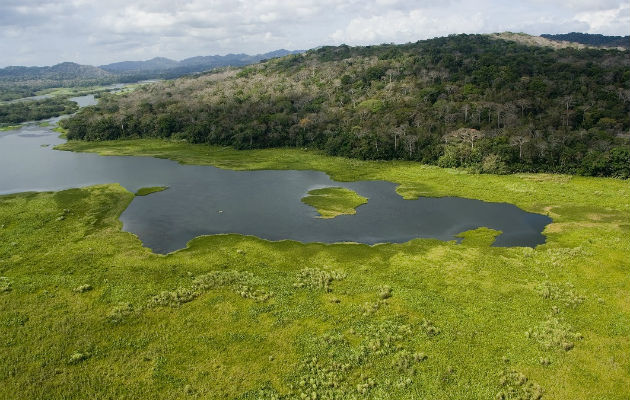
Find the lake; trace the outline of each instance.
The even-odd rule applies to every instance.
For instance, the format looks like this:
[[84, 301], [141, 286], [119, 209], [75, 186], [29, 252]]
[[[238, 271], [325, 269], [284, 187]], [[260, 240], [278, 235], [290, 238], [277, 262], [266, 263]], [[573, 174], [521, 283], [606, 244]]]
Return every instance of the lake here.
[[[30, 191], [50, 191], [106, 183], [118, 183], [133, 192], [142, 187], [169, 186], [168, 190], [141, 197], [136, 197], [120, 217], [124, 230], [136, 234], [146, 246], [159, 253], [166, 253], [185, 247], [188, 241], [200, 235], [231, 233], [251, 235], [270, 240], [295, 240], [303, 242], [355, 242], [371, 244], [387, 242], [401, 243], [416, 238], [433, 238], [452, 241], [458, 233], [481, 227], [491, 228], [504, 232], [495, 241], [494, 246], [534, 246], [546, 242], [541, 230], [552, 221], [549, 217], [524, 211], [513, 205], [452, 197], [405, 200], [396, 193], [394, 183], [381, 181], [336, 182], [323, 172], [286, 170], [241, 171], [225, 170], [209, 166], [182, 165], [170, 160], [142, 157], [105, 157], [94, 154], [57, 151], [51, 148], [64, 141], [49, 127], [29, 125], [17, 130], [0, 133], [0, 194]], [[355, 215], [342, 215], [332, 219], [317, 218], [318, 214], [313, 208], [302, 203], [301, 199], [312, 189], [332, 186], [348, 188], [367, 198], [368, 203], [359, 207]], [[87, 106], [95, 101], [85, 96], [77, 101]]]

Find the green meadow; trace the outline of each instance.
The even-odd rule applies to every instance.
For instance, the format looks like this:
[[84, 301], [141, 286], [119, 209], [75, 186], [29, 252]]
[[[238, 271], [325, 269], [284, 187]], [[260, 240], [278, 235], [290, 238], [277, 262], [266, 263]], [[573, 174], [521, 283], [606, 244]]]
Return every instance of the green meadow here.
[[[60, 149], [112, 155], [141, 155], [233, 169], [312, 169], [324, 171], [337, 181], [381, 179], [398, 183], [397, 192], [407, 200], [423, 196], [456, 196], [515, 204], [525, 210], [549, 215], [554, 221], [544, 230], [548, 242], [535, 248], [490, 247], [499, 232], [484, 228], [461, 233], [462, 242], [418, 239], [401, 244], [328, 244], [287, 241], [271, 242], [240, 234], [197, 237], [186, 248], [167, 255], [153, 254], [132, 234], [122, 231], [118, 217], [135, 196], [115, 183], [57, 192], [11, 194], [0, 199], [0, 398], [23, 399], [186, 399], [190, 398], [287, 399], [627, 399], [630, 395], [630, 190], [629, 181], [548, 174], [482, 175], [406, 162], [372, 162], [324, 156], [316, 152], [284, 149], [245, 151], [158, 140], [131, 140], [110, 142], [67, 142]], [[348, 198], [340, 196], [326, 207], [337, 208]]]

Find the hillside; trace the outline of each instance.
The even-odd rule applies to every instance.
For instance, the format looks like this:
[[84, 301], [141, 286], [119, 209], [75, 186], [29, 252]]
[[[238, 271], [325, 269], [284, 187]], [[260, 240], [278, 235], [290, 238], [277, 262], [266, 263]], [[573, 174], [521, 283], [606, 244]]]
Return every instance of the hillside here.
[[630, 86], [630, 54], [616, 50], [557, 48], [525, 45], [512, 40], [482, 35], [458, 35], [401, 45], [325, 47], [247, 67], [239, 71], [227, 70], [160, 83], [142, 88], [126, 96], [106, 96], [97, 107], [85, 110], [67, 122], [70, 139], [97, 140], [138, 137], [182, 138], [190, 142], [229, 145], [240, 149], [290, 146], [321, 149], [329, 154], [369, 159], [406, 159], [448, 167], [465, 167], [482, 172], [501, 173], [525, 171], [543, 171], [604, 176], [628, 177], [630, 161], [628, 145]]

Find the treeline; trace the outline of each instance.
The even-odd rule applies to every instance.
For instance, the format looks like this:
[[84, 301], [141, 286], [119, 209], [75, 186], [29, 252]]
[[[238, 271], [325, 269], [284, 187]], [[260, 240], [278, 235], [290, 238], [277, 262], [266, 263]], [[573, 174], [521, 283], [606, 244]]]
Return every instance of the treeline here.
[[18, 101], [4, 104], [0, 104], [0, 124], [8, 125], [30, 121], [34, 121], [58, 116], [66, 114], [70, 114], [77, 111], [78, 107], [77, 103], [63, 98], [50, 98], [36, 101]]
[[542, 171], [627, 178], [630, 174], [630, 153], [628, 144], [630, 92], [630, 55], [625, 51], [588, 49], [554, 49], [527, 46], [482, 35], [458, 35], [401, 45], [323, 47], [300, 55], [293, 55], [234, 71], [224, 70], [192, 78], [183, 78], [142, 87], [126, 96], [104, 96], [96, 107], [86, 108], [65, 123], [71, 139], [94, 140], [145, 137], [176, 138], [192, 142], [234, 146], [238, 149], [292, 146], [322, 149], [330, 154], [367, 159], [404, 159], [450, 167], [467, 167], [481, 172], [502, 173], [525, 171], [538, 172]]

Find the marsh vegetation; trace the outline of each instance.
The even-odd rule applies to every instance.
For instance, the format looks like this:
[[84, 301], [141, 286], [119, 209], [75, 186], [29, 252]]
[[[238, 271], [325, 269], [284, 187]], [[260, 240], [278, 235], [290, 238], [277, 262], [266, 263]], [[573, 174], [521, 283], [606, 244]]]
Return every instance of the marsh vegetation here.
[[356, 214], [356, 208], [363, 204], [367, 203], [368, 199], [347, 188], [333, 187], [323, 188], [310, 190], [305, 197], [302, 198], [301, 201], [315, 208], [319, 213], [321, 218], [333, 218], [339, 215], [349, 215]]
[[[400, 184], [398, 191], [404, 197], [454, 195], [514, 203], [529, 211], [548, 213], [555, 219], [547, 228], [548, 243], [534, 248], [488, 246], [498, 232], [482, 228], [465, 234], [462, 244], [420, 238], [403, 244], [304, 244], [292, 241], [271, 242], [241, 235], [219, 235], [196, 238], [185, 249], [165, 256], [153, 254], [133, 235], [122, 231], [118, 217], [135, 196], [116, 184], [53, 192], [14, 194], [0, 197], [0, 333], [3, 338], [0, 368], [0, 398], [83, 398], [87, 397], [204, 398], [477, 398], [624, 399], [628, 394], [630, 308], [628, 304], [630, 235], [627, 181], [538, 174], [504, 176], [471, 174], [404, 163], [362, 162], [307, 153], [289, 153], [279, 158], [274, 150], [238, 153], [209, 152], [204, 145], [172, 152], [172, 156], [218, 165], [225, 162], [235, 168], [250, 168], [257, 164], [286, 169], [292, 162], [326, 171], [338, 179], [388, 179]], [[125, 150], [101, 144], [100, 152], [121, 153]], [[137, 152], [157, 152], [150, 146], [138, 146]]]

